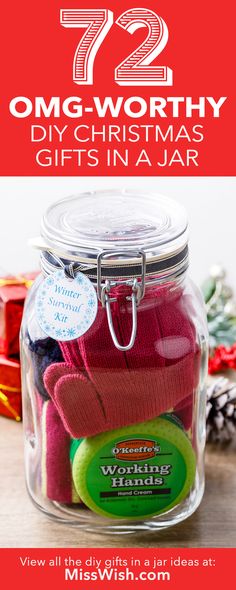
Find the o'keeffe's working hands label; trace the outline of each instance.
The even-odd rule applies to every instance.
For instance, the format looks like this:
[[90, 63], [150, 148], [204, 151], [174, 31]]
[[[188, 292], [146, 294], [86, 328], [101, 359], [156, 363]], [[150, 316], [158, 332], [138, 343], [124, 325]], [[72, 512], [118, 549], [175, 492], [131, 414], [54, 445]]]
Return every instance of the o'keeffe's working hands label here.
[[196, 465], [195, 455], [190, 442], [188, 438], [178, 423], [163, 416], [150, 421], [112, 431], [79, 441], [73, 445], [72, 467], [74, 484], [79, 495], [83, 502], [93, 511], [111, 518], [143, 518], [164, 512], [172, 508], [187, 496], [194, 481]]

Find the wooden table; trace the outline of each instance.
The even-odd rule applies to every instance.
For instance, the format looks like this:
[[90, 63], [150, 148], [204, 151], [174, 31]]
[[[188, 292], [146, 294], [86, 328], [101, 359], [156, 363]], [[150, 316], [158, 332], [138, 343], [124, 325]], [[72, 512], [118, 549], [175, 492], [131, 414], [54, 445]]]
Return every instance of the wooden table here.
[[203, 547], [236, 547], [236, 440], [229, 446], [222, 448], [215, 446], [208, 446], [206, 456], [206, 491], [201, 505], [194, 515], [182, 523], [174, 527], [158, 533], [144, 534], [137, 536], [103, 536], [96, 534], [90, 534], [75, 528], [56, 523], [47, 518], [34, 508], [26, 492], [24, 483], [22, 425], [0, 417], [0, 547], [62, 547], [66, 548], [77, 547]]

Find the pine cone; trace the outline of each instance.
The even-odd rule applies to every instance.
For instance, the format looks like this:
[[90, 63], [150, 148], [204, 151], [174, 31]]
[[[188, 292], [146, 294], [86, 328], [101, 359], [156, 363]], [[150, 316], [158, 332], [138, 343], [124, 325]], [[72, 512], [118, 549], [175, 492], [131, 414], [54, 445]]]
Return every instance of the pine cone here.
[[224, 377], [220, 377], [210, 384], [207, 390], [207, 404], [206, 408], [207, 432], [207, 440], [210, 442], [217, 442], [215, 441], [225, 442], [230, 441], [236, 433], [236, 383], [232, 382], [228, 379]]

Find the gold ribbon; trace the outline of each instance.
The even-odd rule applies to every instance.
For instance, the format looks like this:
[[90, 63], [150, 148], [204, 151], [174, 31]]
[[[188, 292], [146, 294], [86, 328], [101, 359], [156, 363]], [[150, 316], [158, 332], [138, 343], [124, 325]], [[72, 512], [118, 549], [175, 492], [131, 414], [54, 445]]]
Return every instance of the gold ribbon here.
[[12, 406], [7, 396], [3, 393], [2, 389], [6, 391], [11, 392], [20, 393], [22, 388], [18, 388], [9, 386], [2, 384], [0, 384], [0, 401], [9, 411], [14, 417], [17, 422], [21, 421], [21, 418], [16, 411]]
[[14, 392], [19, 393], [21, 392], [21, 388], [19, 388], [8, 386], [4, 384], [0, 384], [0, 389], [2, 389], [9, 392]]
[[32, 285], [34, 281], [33, 279], [27, 279], [23, 276], [19, 275], [15, 275], [17, 276], [11, 279], [4, 278], [0, 278], [0, 287], [15, 285], [16, 286], [24, 286], [29, 289]]

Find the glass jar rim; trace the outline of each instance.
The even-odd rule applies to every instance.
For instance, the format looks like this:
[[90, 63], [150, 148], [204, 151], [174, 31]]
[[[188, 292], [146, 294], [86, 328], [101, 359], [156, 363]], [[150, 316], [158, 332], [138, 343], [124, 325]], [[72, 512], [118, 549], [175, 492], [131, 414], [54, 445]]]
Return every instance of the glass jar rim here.
[[41, 235], [45, 245], [44, 249], [57, 253], [62, 258], [79, 261], [84, 264], [93, 264], [101, 253], [114, 252], [114, 257], [107, 259], [104, 255], [103, 266], [129, 266], [139, 262], [139, 251], [144, 252], [148, 263], [167, 259], [176, 255], [184, 249], [188, 241], [188, 222], [185, 209], [177, 201], [156, 193], [137, 190], [126, 189], [122, 190], [102, 190], [78, 194], [55, 202], [48, 208], [43, 217], [41, 227]]

